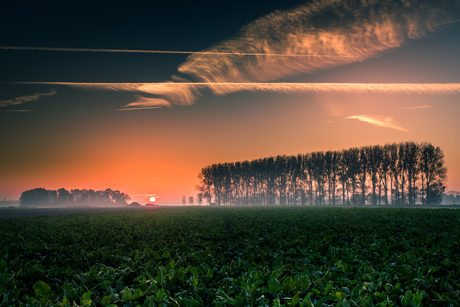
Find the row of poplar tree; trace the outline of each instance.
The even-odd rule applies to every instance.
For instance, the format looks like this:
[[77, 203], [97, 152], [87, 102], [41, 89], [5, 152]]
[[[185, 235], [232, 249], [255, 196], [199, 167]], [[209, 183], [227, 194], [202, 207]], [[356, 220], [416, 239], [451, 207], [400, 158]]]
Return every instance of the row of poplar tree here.
[[198, 193], [197, 201], [205, 200], [211, 205], [300, 205], [358, 205], [371, 204], [376, 205], [437, 204], [442, 201], [442, 194], [445, 190], [445, 184], [447, 170], [444, 166], [444, 154], [440, 147], [436, 147], [429, 143], [406, 142], [345, 149], [339, 151], [315, 152], [293, 156], [280, 155], [247, 161], [215, 164], [204, 167], [199, 174], [200, 183], [197, 187]]

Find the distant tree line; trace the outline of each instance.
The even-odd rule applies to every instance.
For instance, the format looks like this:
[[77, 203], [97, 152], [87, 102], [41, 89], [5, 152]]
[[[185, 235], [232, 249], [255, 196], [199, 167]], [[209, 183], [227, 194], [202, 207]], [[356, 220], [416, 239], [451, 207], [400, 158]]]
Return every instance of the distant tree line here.
[[130, 197], [126, 194], [116, 190], [107, 189], [102, 191], [95, 191], [91, 189], [73, 189], [69, 191], [63, 188], [56, 190], [49, 190], [42, 188], [37, 188], [22, 192], [20, 199], [20, 206], [70, 206], [79, 205], [83, 206], [87, 205], [96, 206], [126, 205]]
[[440, 147], [435, 147], [429, 143], [404, 142], [398, 143], [351, 148], [338, 151], [315, 152], [293, 156], [280, 155], [247, 161], [215, 164], [204, 167], [199, 174], [200, 183], [197, 187], [199, 199], [204, 199], [211, 205], [307, 205], [362, 205], [366, 204], [391, 205], [439, 204], [442, 200], [442, 195], [445, 190], [444, 183], [447, 177], [447, 170], [444, 166], [444, 154]]
[[443, 203], [448, 204], [460, 204], [460, 192], [456, 191], [450, 191], [443, 194]]

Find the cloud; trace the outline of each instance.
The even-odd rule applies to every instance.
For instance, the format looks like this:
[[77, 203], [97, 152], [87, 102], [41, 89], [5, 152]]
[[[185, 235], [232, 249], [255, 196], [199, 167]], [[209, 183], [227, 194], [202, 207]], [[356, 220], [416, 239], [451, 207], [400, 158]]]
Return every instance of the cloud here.
[[398, 108], [401, 109], [429, 109], [433, 107], [429, 105], [424, 105], [422, 106], [418, 106], [408, 107]]
[[[435, 29], [433, 25], [438, 25], [449, 17], [457, 6], [451, 1], [435, 1], [411, 0], [389, 1], [319, 0], [284, 11], [277, 11], [256, 20], [245, 26], [236, 37], [221, 42], [203, 51], [228, 53], [228, 55], [217, 57], [206, 54], [191, 54], [178, 69], [180, 73], [188, 75], [195, 80], [212, 83], [233, 83], [266, 82], [365, 60], [377, 56], [390, 49], [401, 47], [407, 39], [419, 39]], [[249, 57], [233, 56], [234, 53], [286, 54], [292, 57], [277, 57], [257, 56]], [[210, 87], [217, 95], [239, 90], [232, 86]], [[322, 54], [330, 56], [326, 57], [311, 56], [307, 57], [302, 55], [315, 55]]]
[[[312, 2], [287, 10], [273, 12], [248, 24], [234, 37], [223, 41], [201, 51], [177, 51], [67, 48], [25, 47], [4, 46], [0, 49], [8, 49], [89, 52], [174, 53], [190, 54], [178, 68], [179, 72], [189, 79], [176, 75], [171, 78], [176, 82], [151, 83], [44, 83], [65, 85], [89, 89], [127, 91], [155, 95], [171, 104], [180, 105], [191, 105], [198, 99], [203, 89], [210, 89], [214, 94], [221, 95], [241, 91], [273, 92], [284, 93], [324, 92], [359, 93], [365, 92], [388, 93], [419, 93], [442, 94], [459, 92], [459, 83], [445, 84], [369, 84], [347, 83], [301, 83], [271, 82], [281, 79], [357, 62], [381, 55], [385, 51], [401, 47], [407, 40], [421, 38], [447, 24], [459, 21], [452, 18], [458, 11], [458, 1], [442, 0], [374, 0], [366, 1], [344, 0], [313, 0]], [[147, 100], [139, 102], [149, 104]]]
[[353, 119], [357, 119], [360, 121], [367, 122], [367, 123], [381, 127], [389, 128], [404, 132], [409, 132], [408, 130], [402, 127], [398, 124], [394, 122], [392, 117], [381, 116], [375, 115], [355, 115], [353, 116], [346, 117], [344, 118]]
[[4, 100], [0, 101], [0, 107], [19, 105], [23, 103], [34, 101], [44, 96], [51, 96], [57, 94], [57, 93], [53, 88], [50, 92], [46, 93], [36, 93], [32, 95], [23, 96], [8, 100]]
[[171, 107], [171, 104], [167, 101], [163, 99], [159, 98], [149, 98], [138, 95], [136, 95], [137, 100], [124, 106], [123, 108], [117, 109], [122, 111], [129, 110], [134, 110], [149, 109], [165, 107]]
[[90, 83], [68, 82], [17, 82], [14, 84], [37, 84], [60, 85], [67, 86], [89, 90], [127, 91], [130, 92], [144, 93], [156, 95], [171, 103], [178, 105], [190, 105], [198, 99], [196, 98], [202, 94], [196, 89], [206, 87], [209, 85], [208, 84], [200, 83], [176, 83], [172, 82], [154, 83]]
[[87, 83], [65, 82], [21, 82], [21, 84], [36, 84], [59, 85], [68, 86], [90, 90], [128, 91], [133, 92], [157, 95], [160, 98], [147, 98], [138, 95], [136, 102], [127, 105], [123, 108], [130, 108], [136, 106], [143, 107], [180, 105], [190, 105], [197, 100], [201, 90], [208, 88], [217, 93], [221, 93], [222, 89], [233, 92], [243, 91], [285, 93], [348, 93], [352, 94], [367, 93], [396, 94], [451, 94], [460, 93], [460, 83], [300, 83], [278, 82], [252, 83], [226, 83], [188, 82], [176, 83], [172, 82], [160, 83]]
[[231, 52], [209, 51], [182, 51], [160, 50], [144, 50], [122, 49], [106, 49], [84, 48], [67, 48], [45, 47], [23, 46], [0, 46], [0, 50], [17, 50], [40, 51], [74, 52], [84, 52], [107, 53], [142, 53], [165, 54], [200, 54], [218, 56], [222, 55], [243, 56], [264, 56], [287, 57], [350, 57], [346, 55], [311, 54], [287, 54], [265, 53], [239, 52]]
[[28, 112], [31, 110], [0, 110], [0, 112]]

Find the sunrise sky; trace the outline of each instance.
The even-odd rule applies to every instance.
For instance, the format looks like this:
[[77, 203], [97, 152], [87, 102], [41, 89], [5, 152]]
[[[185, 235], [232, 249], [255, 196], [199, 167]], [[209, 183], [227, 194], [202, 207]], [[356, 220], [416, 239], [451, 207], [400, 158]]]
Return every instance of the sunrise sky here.
[[397, 1], [366, 1], [372, 4], [360, 4], [356, 1], [174, 1], [170, 3], [131, 1], [122, 5], [91, 2], [15, 2], [3, 6], [0, 20], [0, 199], [19, 199], [22, 191], [39, 187], [50, 189], [66, 188], [117, 189], [130, 195], [133, 201], [146, 203], [153, 194], [161, 204], [178, 204], [183, 196], [196, 196], [195, 188], [201, 168], [212, 163], [248, 160], [280, 154], [294, 154], [405, 141], [430, 142], [444, 150], [448, 174], [447, 189], [460, 191], [460, 1], [401, 0]]

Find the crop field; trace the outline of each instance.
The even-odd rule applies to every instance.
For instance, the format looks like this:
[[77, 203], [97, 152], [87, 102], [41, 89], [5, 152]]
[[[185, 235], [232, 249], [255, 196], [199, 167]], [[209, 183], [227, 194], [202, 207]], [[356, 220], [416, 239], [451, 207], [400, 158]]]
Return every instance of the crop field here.
[[0, 220], [0, 302], [4, 306], [278, 306], [460, 306], [460, 210], [336, 208], [284, 207], [250, 207], [174, 208], [157, 210], [11, 219]]
[[65, 207], [43, 208], [25, 208], [21, 207], [7, 208], [0, 208], [0, 219], [7, 218], [24, 218], [44, 216], [52, 216], [82, 214], [90, 214], [108, 212], [136, 211], [143, 210], [154, 210], [165, 207], [160, 206], [150, 207], [139, 206], [139, 207], [124, 206], [122, 207]]

